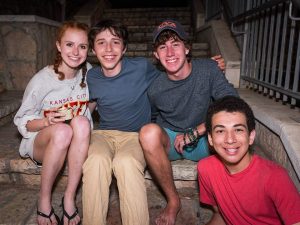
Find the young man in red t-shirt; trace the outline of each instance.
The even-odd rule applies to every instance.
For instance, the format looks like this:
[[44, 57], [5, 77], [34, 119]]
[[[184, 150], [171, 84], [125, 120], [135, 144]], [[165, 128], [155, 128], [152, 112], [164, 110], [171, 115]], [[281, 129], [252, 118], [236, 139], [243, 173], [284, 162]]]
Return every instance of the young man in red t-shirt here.
[[250, 153], [249, 146], [254, 143], [255, 133], [255, 119], [252, 111], [248, 104], [241, 99], [233, 96], [228, 96], [213, 103], [209, 108], [206, 121], [206, 127], [208, 134], [208, 139], [210, 144], [215, 150], [217, 154], [199, 161], [198, 166], [200, 193], [200, 202], [213, 206], [214, 214], [209, 224], [234, 224], [236, 225], [253, 224], [257, 225], [270, 224], [274, 225], [279, 224], [300, 224], [300, 195], [292, 181], [285, 170], [280, 166], [271, 161], [264, 159], [257, 155]]

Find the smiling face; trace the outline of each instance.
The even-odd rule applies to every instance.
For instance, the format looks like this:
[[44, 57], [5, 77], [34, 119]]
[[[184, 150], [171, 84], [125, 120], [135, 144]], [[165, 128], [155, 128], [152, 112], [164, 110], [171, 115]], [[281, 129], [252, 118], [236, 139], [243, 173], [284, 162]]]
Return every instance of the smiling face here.
[[208, 136], [209, 143], [213, 146], [215, 150], [220, 157], [223, 162], [228, 170], [232, 174], [237, 173], [245, 169], [250, 163], [251, 159], [251, 155], [248, 149], [249, 145], [253, 144], [255, 136], [255, 130], [252, 130], [249, 134], [246, 118], [244, 114], [239, 112], [232, 112], [220, 111], [212, 116], [212, 128], [211, 132]]
[[189, 49], [185, 47], [185, 44], [179, 38], [177, 39], [171, 38], [168, 40], [163, 44], [160, 44], [156, 49], [154, 53], [155, 56], [160, 62], [166, 70], [168, 77], [172, 80], [179, 80], [184, 79], [190, 74], [191, 70], [191, 66], [187, 59], [186, 55], [189, 53]]
[[71, 70], [76, 70], [79, 65], [80, 65], [86, 60], [88, 51], [88, 38], [87, 33], [86, 31], [74, 28], [68, 28], [64, 33], [60, 40], [56, 42], [56, 45], [58, 50], [61, 54], [62, 59], [62, 63], [60, 66], [62, 71], [68, 70], [73, 69]]
[[124, 46], [123, 40], [114, 34], [108, 29], [105, 30], [97, 34], [94, 41], [94, 47], [93, 52], [97, 57], [101, 65], [104, 75], [109, 76], [109, 77], [116, 76], [121, 70], [121, 62], [124, 52], [125, 54], [126, 49]]

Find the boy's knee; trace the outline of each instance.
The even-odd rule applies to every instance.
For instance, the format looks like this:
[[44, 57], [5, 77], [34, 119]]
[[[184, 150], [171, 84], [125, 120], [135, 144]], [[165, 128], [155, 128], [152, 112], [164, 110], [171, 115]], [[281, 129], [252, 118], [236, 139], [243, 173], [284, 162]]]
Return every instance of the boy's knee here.
[[162, 132], [161, 133], [161, 129], [157, 124], [151, 123], [142, 127], [139, 133], [139, 138], [141, 142], [141, 143], [150, 142], [156, 139], [160, 136]]

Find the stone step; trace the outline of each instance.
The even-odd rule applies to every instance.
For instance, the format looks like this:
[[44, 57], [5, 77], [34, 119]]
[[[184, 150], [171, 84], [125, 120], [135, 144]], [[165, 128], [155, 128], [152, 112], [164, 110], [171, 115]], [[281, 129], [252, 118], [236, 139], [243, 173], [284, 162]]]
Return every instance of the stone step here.
[[[150, 25], [131, 25], [127, 26], [127, 27], [129, 34], [138, 33], [147, 33], [152, 34], [157, 25], [158, 24], [154, 24]], [[192, 34], [192, 29], [191, 25], [183, 25], [183, 27], [187, 33]]]
[[23, 91], [11, 91], [7, 90], [0, 93], [0, 126], [1, 126], [11, 121], [12, 121], [13, 118], [16, 112], [20, 106], [22, 101]]
[[106, 9], [106, 12], [124, 13], [128, 13], [143, 12], [162, 12], [166, 13], [169, 12], [173, 12], [190, 11], [190, 8], [188, 7], [157, 7], [153, 8], [116, 8]]
[[[21, 137], [18, 133], [17, 129], [12, 123], [8, 123], [0, 128], [0, 211], [1, 225], [7, 224], [35, 224], [37, 195], [40, 182], [41, 167], [39, 169], [31, 159], [23, 159], [19, 156], [18, 149]], [[177, 225], [187, 224], [194, 225], [205, 224], [209, 219], [211, 215], [211, 211], [205, 208], [199, 207], [196, 166], [196, 162], [185, 160], [172, 161], [173, 174], [176, 186], [180, 195], [182, 203], [182, 209], [178, 216]], [[153, 222], [158, 214], [166, 204], [165, 199], [153, 181], [148, 170], [145, 171], [145, 181], [147, 189], [150, 217]], [[55, 211], [61, 215], [60, 201], [67, 182], [67, 168], [65, 167], [56, 183], [53, 194], [53, 204]], [[108, 217], [109, 224], [114, 225], [121, 225], [118, 196], [116, 193], [116, 185], [113, 183], [111, 192], [110, 203], [111, 205]], [[77, 198], [77, 204], [82, 214], [81, 195], [81, 190], [79, 190]]]
[[[37, 167], [35, 163], [29, 158], [25, 159], [21, 158], [18, 151], [19, 145], [21, 138], [15, 125], [12, 122], [0, 127], [0, 183], [15, 183], [34, 186], [39, 185], [40, 181], [41, 168]], [[185, 160], [180, 160], [172, 162], [172, 166], [174, 175], [174, 179], [180, 181], [190, 181], [189, 186], [195, 184], [197, 180], [196, 169], [196, 163], [191, 161]], [[62, 175], [59, 181], [61, 186], [65, 186], [65, 181], [67, 177], [67, 169], [66, 166], [61, 173]], [[152, 179], [148, 171], [146, 171], [145, 176], [146, 179]]]
[[[1, 225], [23, 224], [30, 225], [36, 225], [36, 213], [38, 197], [38, 188], [19, 185], [0, 185], [0, 211]], [[178, 215], [176, 225], [202, 225], [207, 223], [210, 219], [212, 214], [211, 210], [203, 207], [199, 207], [198, 192], [190, 188], [183, 188], [178, 190], [181, 200], [182, 208]], [[112, 225], [122, 225], [119, 203], [119, 198], [115, 180], [114, 179], [111, 188], [107, 220], [107, 224]], [[147, 189], [148, 208], [150, 217], [150, 224], [154, 224], [155, 219], [163, 208], [164, 208], [166, 203], [164, 198], [160, 192], [156, 189]], [[52, 205], [56, 214], [61, 218], [62, 214], [61, 201], [63, 194], [63, 189], [56, 188], [53, 192], [52, 197]], [[82, 219], [82, 190], [80, 187], [76, 199], [76, 204]]]
[[106, 9], [103, 15], [103, 18], [113, 18], [122, 21], [122, 23], [126, 25], [128, 29], [130, 34], [140, 33], [143, 32], [147, 32], [152, 33], [156, 26], [163, 20], [167, 18], [176, 20], [180, 22], [188, 33], [192, 34], [192, 30], [191, 21], [192, 17], [190, 8], [186, 7], [180, 7], [178, 8], [138, 8]]
[[[29, 159], [21, 159], [18, 153], [18, 148], [20, 141], [20, 137], [16, 128], [11, 122], [0, 128], [0, 211], [1, 225], [16, 224], [35, 224], [37, 195], [40, 182], [40, 176], [41, 168], [37, 168], [35, 164]], [[180, 195], [182, 203], [182, 209], [178, 216], [177, 225], [187, 224], [194, 225], [205, 224], [209, 219], [211, 215], [211, 211], [205, 208], [199, 207], [197, 182], [196, 163], [185, 160], [172, 162], [172, 165], [175, 183]], [[148, 171], [145, 172], [145, 181], [147, 188], [147, 192], [150, 216], [152, 223], [166, 203], [165, 199], [155, 185]], [[113, 182], [110, 199], [110, 206], [108, 216], [108, 224], [113, 225], [121, 225], [119, 206], [119, 201], [116, 189], [116, 185]], [[66, 167], [57, 181], [53, 194], [53, 205], [56, 212], [61, 215], [61, 210], [60, 203], [67, 180]], [[81, 190], [79, 190], [77, 197], [77, 205], [82, 216]]]
[[103, 15], [104, 18], [112, 18], [116, 19], [125, 17], [127, 19], [146, 18], [150, 19], [149, 20], [157, 18], [189, 18], [191, 17], [191, 13], [188, 9], [188, 11], [150, 11], [151, 10], [146, 11], [128, 12], [112, 12], [108, 10], [107, 9]]
[[[119, 18], [120, 22], [121, 20], [123, 24], [127, 26], [133, 26], [131, 25], [137, 26], [141, 25], [142, 26], [146, 26], [157, 25], [162, 21], [167, 18], [172, 18], [177, 20], [178, 21], [183, 25], [190, 25], [191, 23], [191, 17], [181, 17], [175, 16], [177, 17], [167, 15], [163, 17], [159, 17], [149, 18], [145, 16], [141, 17], [128, 18], [125, 14], [124, 16]], [[110, 18], [112, 17], [107, 17]]]
[[[130, 32], [129, 30], [129, 36], [128, 38], [130, 43], [144, 43], [142, 44], [151, 43], [152, 45], [153, 36], [153, 32], [154, 28], [152, 31], [143, 31], [139, 29], [138, 28], [136, 32]], [[202, 44], [202, 48], [208, 49], [208, 44], [204, 43], [199, 43]], [[191, 35], [192, 30], [190, 29], [186, 29], [186, 32]], [[193, 47], [200, 44], [198, 43], [194, 43], [192, 48], [195, 49], [195, 47]], [[152, 46], [153, 45], [149, 46], [152, 47]]]
[[[137, 43], [129, 43], [127, 47], [127, 52], [134, 51], [151, 51], [153, 50], [152, 43], [144, 44], [146, 43], [141, 43], [135, 42]], [[208, 51], [209, 47], [207, 43], [193, 43], [191, 49], [193, 51]]]

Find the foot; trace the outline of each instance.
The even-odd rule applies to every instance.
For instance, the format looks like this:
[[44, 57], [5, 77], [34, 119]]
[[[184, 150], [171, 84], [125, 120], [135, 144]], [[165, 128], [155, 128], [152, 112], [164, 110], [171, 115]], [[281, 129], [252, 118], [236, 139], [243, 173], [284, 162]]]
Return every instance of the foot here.
[[63, 197], [62, 200], [62, 202], [63, 216], [61, 220], [61, 224], [66, 225], [78, 225], [80, 222], [80, 218], [79, 216], [77, 206], [76, 208], [74, 200], [70, 200], [66, 198]]
[[156, 219], [155, 222], [156, 225], [175, 225], [177, 215], [180, 210], [181, 207], [180, 200], [177, 201], [173, 203], [172, 202], [168, 202], [167, 206], [164, 209]]
[[37, 224], [40, 225], [58, 225], [60, 222], [58, 216], [54, 213], [54, 209], [52, 207], [49, 213], [46, 213], [39, 210], [37, 210]]
[[41, 195], [43, 196], [39, 198], [37, 206], [37, 224], [40, 225], [57, 225], [60, 223], [59, 219], [56, 214], [55, 214], [52, 206], [51, 205], [50, 199], [45, 195]]

